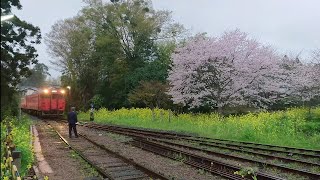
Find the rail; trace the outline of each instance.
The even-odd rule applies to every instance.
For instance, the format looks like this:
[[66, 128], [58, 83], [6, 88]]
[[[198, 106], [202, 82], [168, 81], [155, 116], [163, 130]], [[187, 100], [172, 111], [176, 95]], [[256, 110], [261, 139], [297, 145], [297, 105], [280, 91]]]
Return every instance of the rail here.
[[[159, 173], [153, 171], [146, 167], [140, 165], [136, 163], [132, 160], [124, 157], [119, 154], [108, 149], [105, 146], [98, 143], [86, 136], [80, 133], [78, 133], [79, 137], [83, 138], [92, 144], [93, 144], [104, 151], [111, 156], [108, 158], [119, 159], [119, 163], [115, 163], [115, 165], [109, 164], [115, 167], [113, 168], [130, 168], [127, 170], [127, 174], [120, 173], [125, 176], [125, 178], [128, 179], [145, 178], [148, 176], [149, 178], [169, 180], [167, 179], [171, 179]], [[100, 167], [90, 160], [90, 157], [87, 157], [85, 153], [83, 153], [78, 149], [74, 147], [64, 138], [62, 134], [55, 129], [52, 125], [48, 124], [59, 136], [68, 146], [68, 147], [72, 149], [78, 154], [101, 174], [104, 178], [113, 179], [121, 179], [121, 177], [116, 177], [118, 176], [120, 172], [116, 175], [115, 172], [109, 171], [105, 169]], [[124, 164], [121, 166], [117, 164]], [[129, 173], [128, 173], [130, 170], [131, 174]], [[131, 166], [133, 167], [135, 168], [131, 168]], [[102, 156], [101, 153], [100, 156]]]
[[[97, 129], [110, 131], [115, 133], [119, 133], [124, 135], [131, 136], [138, 138], [148, 138], [149, 140], [153, 140], [181, 147], [204, 152], [208, 154], [214, 154], [224, 158], [230, 158], [248, 162], [257, 163], [261, 165], [266, 165], [270, 167], [274, 167], [282, 170], [298, 174], [309, 177], [311, 179], [319, 179], [320, 175], [319, 173], [314, 173], [301, 169], [290, 168], [282, 165], [278, 165], [264, 161], [258, 160], [254, 160], [247, 158], [231, 155], [230, 155], [215, 151], [211, 151], [200, 148], [197, 148], [175, 143], [167, 142], [159, 139], [166, 137], [169, 139], [181, 139], [176, 137], [176, 133], [174, 136], [168, 136], [168, 133], [164, 136], [159, 136], [162, 135], [157, 132], [152, 132], [148, 130], [148, 132], [141, 130], [127, 128], [111, 127], [107, 125], [86, 124], [85, 127], [91, 127]], [[305, 165], [319, 167], [319, 163], [314, 163], [306, 161], [300, 160], [268, 154], [264, 153], [260, 153], [252, 151], [247, 151], [243, 149], [239, 150], [234, 148], [230, 148], [228, 149], [235, 150], [251, 153], [251, 154], [258, 155], [268, 158], [277, 159], [285, 162], [298, 163], [302, 163]], [[228, 147], [220, 146], [218, 147], [224, 148]], [[190, 140], [190, 138], [187, 139]]]

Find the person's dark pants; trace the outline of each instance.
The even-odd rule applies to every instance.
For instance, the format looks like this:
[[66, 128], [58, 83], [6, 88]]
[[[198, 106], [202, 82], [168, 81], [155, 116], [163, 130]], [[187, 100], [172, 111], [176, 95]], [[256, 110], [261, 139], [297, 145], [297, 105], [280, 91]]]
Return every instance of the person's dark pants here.
[[91, 111], [90, 116], [90, 121], [94, 121], [94, 115]]
[[75, 136], [75, 137], [79, 137], [78, 136], [76, 128], [76, 124], [69, 124], [69, 136], [71, 139], [72, 129], [73, 129]]

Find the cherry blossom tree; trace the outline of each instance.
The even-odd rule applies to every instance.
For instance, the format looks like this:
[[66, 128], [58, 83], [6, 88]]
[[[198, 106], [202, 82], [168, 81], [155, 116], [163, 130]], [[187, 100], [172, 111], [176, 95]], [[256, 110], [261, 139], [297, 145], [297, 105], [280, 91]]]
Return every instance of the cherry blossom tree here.
[[[313, 56], [314, 72], [315, 84], [317, 85], [318, 89], [320, 91], [320, 49], [317, 49], [313, 51]], [[319, 97], [320, 96], [320, 92], [319, 92], [318, 93]]]
[[320, 49], [315, 49], [314, 51], [313, 49], [312, 56], [312, 60], [315, 62], [313, 63], [320, 64]]
[[319, 48], [313, 51], [313, 65], [314, 63], [313, 70], [314, 88], [314, 97], [317, 97], [318, 101], [319, 104], [320, 100], [320, 50]]
[[224, 33], [221, 37], [215, 38], [211, 38], [200, 35], [187, 42], [184, 47], [178, 48], [172, 57], [173, 62], [169, 75], [168, 80], [171, 86], [167, 94], [173, 96], [172, 100], [177, 104], [181, 103], [192, 108], [204, 106], [208, 106], [213, 109], [217, 108], [219, 112], [222, 112], [223, 108], [241, 105], [248, 105], [258, 107], [264, 107], [272, 102], [283, 93], [287, 77], [285, 71], [281, 66], [281, 61], [279, 57], [271, 47], [265, 46], [253, 39], [250, 39], [246, 33], [237, 30]]
[[[286, 89], [286, 94], [290, 97], [292, 98], [289, 99], [294, 99], [301, 102], [307, 102], [309, 101], [316, 96], [320, 95], [320, 66], [319, 61], [318, 63], [315, 55], [313, 58], [314, 62], [310, 63], [302, 63], [299, 59], [298, 57], [294, 58], [285, 56], [283, 60], [283, 64], [284, 68], [285, 69], [287, 74], [287, 78], [286, 81], [287, 81], [285, 89]], [[313, 54], [316, 55], [316, 53]]]

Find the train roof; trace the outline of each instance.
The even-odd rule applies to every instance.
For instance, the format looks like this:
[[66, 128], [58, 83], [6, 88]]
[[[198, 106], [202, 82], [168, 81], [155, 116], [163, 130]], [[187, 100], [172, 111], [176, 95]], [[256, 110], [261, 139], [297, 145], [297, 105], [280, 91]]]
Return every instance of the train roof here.
[[30, 87], [19, 87], [19, 91], [23, 93], [22, 94], [26, 95], [30, 95], [35, 93], [39, 91], [38, 88]]
[[40, 92], [45, 89], [50, 90], [48, 91], [63, 89], [60, 87], [43, 87], [39, 88], [33, 87], [20, 87], [19, 90], [20, 88], [19, 92], [20, 91], [25, 95], [29, 95], [36, 94]]

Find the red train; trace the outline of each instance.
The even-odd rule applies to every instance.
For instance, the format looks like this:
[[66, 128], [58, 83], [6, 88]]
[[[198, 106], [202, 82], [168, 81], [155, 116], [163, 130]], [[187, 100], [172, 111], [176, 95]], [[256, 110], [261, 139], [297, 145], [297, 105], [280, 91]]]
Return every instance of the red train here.
[[63, 113], [65, 109], [66, 103], [66, 95], [65, 97], [66, 92], [64, 89], [58, 88], [44, 88], [36, 90], [32, 93], [32, 94], [24, 96], [21, 100], [21, 107], [22, 111], [35, 115], [40, 116], [61, 116]]

